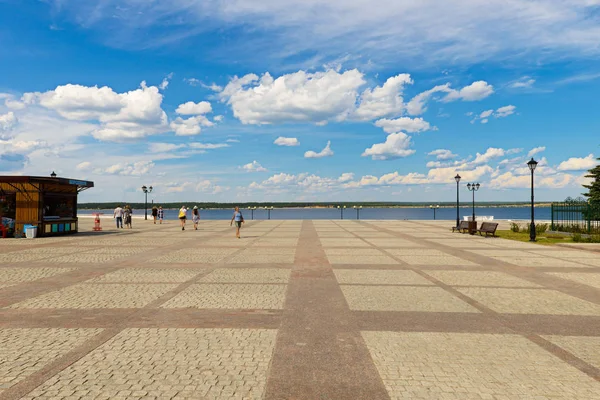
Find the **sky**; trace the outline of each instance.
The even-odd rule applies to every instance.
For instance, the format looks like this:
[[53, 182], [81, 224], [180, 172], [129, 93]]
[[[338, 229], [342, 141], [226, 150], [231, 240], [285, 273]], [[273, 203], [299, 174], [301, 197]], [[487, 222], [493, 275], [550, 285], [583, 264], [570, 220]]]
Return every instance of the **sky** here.
[[112, 201], [143, 202], [142, 185], [154, 186], [149, 198], [156, 202], [343, 201], [443, 202], [456, 200], [456, 173], [463, 177], [458, 190], [465, 201], [471, 198], [465, 184], [479, 182], [478, 201], [529, 201], [531, 176], [526, 164], [533, 156], [539, 163], [535, 172], [536, 200], [557, 201], [582, 194], [585, 171], [597, 165], [600, 154], [600, 124], [597, 99], [600, 88], [600, 0], [444, 0], [324, 0], [0, 0], [0, 175], [59, 176], [93, 181], [96, 187], [81, 194], [80, 202]]

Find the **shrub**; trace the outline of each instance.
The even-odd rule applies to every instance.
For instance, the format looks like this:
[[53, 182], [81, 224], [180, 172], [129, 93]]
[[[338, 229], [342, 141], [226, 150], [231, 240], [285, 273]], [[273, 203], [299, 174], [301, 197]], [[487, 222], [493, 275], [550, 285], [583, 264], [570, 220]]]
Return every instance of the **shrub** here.
[[572, 238], [573, 242], [578, 243], [582, 242], [583, 240], [581, 233], [574, 233], [572, 236]]
[[518, 224], [513, 222], [511, 222], [510, 227], [511, 231], [517, 233], [520, 231], [520, 228]]
[[538, 223], [540, 224], [536, 224], [536, 233], [538, 234], [542, 234], [546, 232], [548, 230], [549, 226], [547, 223]]

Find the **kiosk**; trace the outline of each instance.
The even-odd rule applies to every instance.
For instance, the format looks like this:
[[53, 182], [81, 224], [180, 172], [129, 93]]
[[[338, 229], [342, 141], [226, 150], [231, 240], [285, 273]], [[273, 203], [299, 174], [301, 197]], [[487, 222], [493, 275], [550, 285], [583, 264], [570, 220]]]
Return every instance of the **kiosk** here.
[[31, 225], [37, 227], [37, 237], [76, 233], [78, 229], [77, 206], [77, 195], [82, 191], [95, 186], [93, 182], [57, 177], [54, 173], [49, 177], [21, 176], [0, 176], [0, 237], [23, 237], [25, 233], [25, 226]]

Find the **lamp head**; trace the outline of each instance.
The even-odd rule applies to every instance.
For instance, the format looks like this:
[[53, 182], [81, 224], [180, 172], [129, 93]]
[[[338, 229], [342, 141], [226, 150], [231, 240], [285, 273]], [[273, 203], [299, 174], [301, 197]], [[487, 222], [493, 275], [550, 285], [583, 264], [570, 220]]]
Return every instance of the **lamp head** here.
[[537, 166], [538, 162], [531, 158], [531, 159], [527, 164], [531, 172], [535, 171], [535, 170]]
[[50, 176], [53, 178], [57, 178], [55, 177], [57, 176], [55, 172], [53, 171]]
[[468, 183], [467, 186], [468, 190], [471, 190], [471, 183]]
[[153, 188], [151, 185], [149, 188], [149, 192], [152, 192]]
[[475, 186], [477, 191], [478, 189], [479, 191], [480, 185], [478, 182]]
[[461, 177], [458, 173], [455, 177], [456, 182], [459, 183], [461, 179]]
[[145, 185], [141, 187], [141, 188], [143, 192], [147, 192], [147, 188]]

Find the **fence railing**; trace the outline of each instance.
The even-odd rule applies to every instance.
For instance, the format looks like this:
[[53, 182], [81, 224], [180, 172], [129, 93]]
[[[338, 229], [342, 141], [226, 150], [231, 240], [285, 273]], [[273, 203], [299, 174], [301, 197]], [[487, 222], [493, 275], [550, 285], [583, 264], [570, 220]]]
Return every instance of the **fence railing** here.
[[600, 233], [600, 205], [595, 204], [591, 204], [587, 202], [562, 202], [560, 203], [552, 203], [551, 208], [551, 230], [567, 232], [595, 234]]

